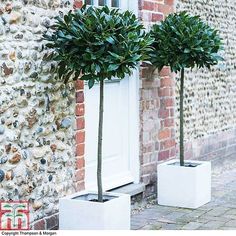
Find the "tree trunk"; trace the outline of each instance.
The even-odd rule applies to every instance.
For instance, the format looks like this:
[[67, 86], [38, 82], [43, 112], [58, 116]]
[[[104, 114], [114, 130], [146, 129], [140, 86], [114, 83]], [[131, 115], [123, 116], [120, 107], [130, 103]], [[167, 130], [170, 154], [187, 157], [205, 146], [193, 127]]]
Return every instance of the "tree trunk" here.
[[183, 109], [184, 93], [184, 69], [183, 67], [181, 71], [180, 88], [180, 166], [184, 166], [184, 126], [184, 120]]
[[102, 177], [102, 149], [103, 131], [103, 122], [104, 104], [104, 80], [101, 80], [100, 83], [100, 95], [99, 114], [99, 118], [98, 137], [98, 143], [97, 162], [97, 178], [98, 196], [98, 202], [103, 202], [103, 196]]

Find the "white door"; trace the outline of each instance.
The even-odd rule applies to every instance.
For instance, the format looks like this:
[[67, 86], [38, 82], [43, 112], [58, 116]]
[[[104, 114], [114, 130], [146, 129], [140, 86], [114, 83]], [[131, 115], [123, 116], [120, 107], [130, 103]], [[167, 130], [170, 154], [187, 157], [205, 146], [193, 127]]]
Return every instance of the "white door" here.
[[[104, 118], [103, 135], [103, 170], [102, 174], [104, 191], [106, 190], [121, 186], [125, 184], [138, 181], [139, 169], [138, 164], [138, 75], [136, 70], [134, 74], [122, 80], [115, 80], [106, 82], [105, 87]], [[89, 91], [87, 84], [85, 87], [85, 120], [86, 124], [85, 128], [86, 133], [85, 148], [85, 185], [86, 189], [96, 189], [97, 150], [98, 117], [99, 105], [99, 85], [97, 84]], [[123, 8], [121, 9], [127, 9], [127, 0], [110, 1], [106, 0], [109, 6], [119, 6], [117, 4]], [[98, 3], [102, 4], [102, 0], [94, 0], [92, 4], [97, 5]]]
[[[110, 7], [112, 7], [119, 8], [123, 10], [127, 10], [128, 8], [129, 0], [84, 0], [84, 4], [85, 3], [88, 5], [100, 6], [104, 6], [106, 5]], [[133, 1], [135, 0], [131, 0]]]

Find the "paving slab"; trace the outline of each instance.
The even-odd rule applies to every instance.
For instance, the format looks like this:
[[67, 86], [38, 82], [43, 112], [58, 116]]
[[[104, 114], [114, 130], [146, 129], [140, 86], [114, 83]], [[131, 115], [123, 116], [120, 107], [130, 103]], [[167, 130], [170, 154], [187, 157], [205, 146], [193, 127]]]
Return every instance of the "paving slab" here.
[[234, 227], [236, 230], [236, 220], [231, 220], [227, 222], [227, 224], [226, 222], [224, 226], [229, 227]]
[[132, 216], [131, 225], [131, 229], [146, 230], [236, 230], [236, 170], [228, 170], [212, 177], [212, 201], [209, 203], [197, 209], [190, 209], [174, 207], [162, 206], [158, 205], [155, 201], [148, 205], [148, 208], [143, 207], [140, 211], [135, 212]]
[[185, 230], [195, 230], [202, 226], [204, 224], [197, 222], [189, 222], [188, 224], [184, 225], [182, 229]]
[[221, 227], [222, 227], [227, 223], [220, 221], [216, 220], [214, 221], [210, 221], [202, 225], [202, 227], [203, 227], [211, 229], [217, 230]]

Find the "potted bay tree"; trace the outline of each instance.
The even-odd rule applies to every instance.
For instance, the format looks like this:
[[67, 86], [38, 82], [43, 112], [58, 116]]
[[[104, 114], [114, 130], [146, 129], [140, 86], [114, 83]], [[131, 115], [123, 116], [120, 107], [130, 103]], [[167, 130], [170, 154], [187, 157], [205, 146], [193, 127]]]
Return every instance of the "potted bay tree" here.
[[82, 6], [84, 7], [73, 12], [71, 11], [63, 17], [56, 17], [56, 22], [51, 33], [44, 34], [44, 38], [48, 41], [47, 47], [52, 48], [54, 60], [58, 61], [58, 78], [67, 82], [71, 79], [75, 80], [79, 79], [87, 82], [90, 89], [98, 82], [100, 89], [100, 99], [99, 112], [95, 110], [99, 116], [97, 155], [97, 182], [98, 192], [85, 191], [61, 198], [59, 201], [59, 228], [65, 230], [72, 229], [76, 230], [85, 229], [130, 229], [130, 195], [103, 192], [102, 183], [102, 152], [103, 130], [104, 91], [105, 87], [105, 81], [114, 79], [124, 79], [127, 74], [130, 75], [139, 62], [147, 59], [151, 49], [150, 45], [153, 41], [149, 33], [145, 33], [143, 25], [139, 21], [133, 13], [129, 11], [121, 12], [117, 9], [109, 9], [107, 6], [100, 8]]
[[211, 163], [203, 161], [184, 161], [184, 93], [185, 69], [190, 68], [201, 68], [205, 67], [209, 69], [211, 66], [216, 65], [221, 58], [218, 53], [222, 46], [222, 42], [217, 31], [209, 26], [201, 20], [199, 16], [192, 16], [185, 12], [171, 14], [163, 21], [159, 24], [154, 25], [151, 31], [151, 35], [155, 38], [153, 45], [154, 51], [151, 56], [151, 60], [153, 65], [160, 70], [165, 66], [169, 66], [172, 72], [180, 73], [179, 86], [179, 144], [179, 153], [180, 159], [171, 160], [158, 165], [158, 204], [165, 205], [190, 208], [197, 208], [211, 200]]

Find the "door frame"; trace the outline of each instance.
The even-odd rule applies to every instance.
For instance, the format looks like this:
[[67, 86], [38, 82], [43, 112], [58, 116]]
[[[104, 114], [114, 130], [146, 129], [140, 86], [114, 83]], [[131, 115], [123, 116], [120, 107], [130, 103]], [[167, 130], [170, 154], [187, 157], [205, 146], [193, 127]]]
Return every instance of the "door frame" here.
[[[140, 141], [139, 137], [140, 133], [140, 123], [139, 104], [139, 100], [140, 78], [140, 65], [138, 65], [136, 69], [133, 72], [132, 78], [129, 78], [129, 126], [130, 130], [129, 141], [129, 151], [130, 165], [130, 169], [134, 179], [134, 183], [140, 183], [140, 159], [139, 155], [140, 145]], [[126, 0], [127, 2], [128, 10], [132, 11], [138, 18], [138, 0], [134, 1], [135, 0]]]
[[139, 128], [140, 126], [139, 105], [139, 96], [140, 80], [139, 65], [138, 68], [133, 71], [133, 75], [131, 76], [134, 78], [129, 78], [129, 127], [130, 131], [129, 140], [129, 148], [130, 168], [131, 172], [134, 178], [134, 183], [139, 183], [140, 181], [140, 162], [139, 153], [140, 143], [139, 136], [140, 132]]

